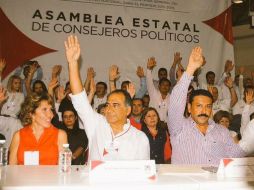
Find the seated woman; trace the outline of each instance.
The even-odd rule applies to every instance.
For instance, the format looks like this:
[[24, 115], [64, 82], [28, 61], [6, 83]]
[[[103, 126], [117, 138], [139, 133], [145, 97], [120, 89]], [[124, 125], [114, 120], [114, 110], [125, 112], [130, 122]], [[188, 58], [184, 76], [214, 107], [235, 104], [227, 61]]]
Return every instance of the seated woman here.
[[11, 142], [10, 149], [9, 164], [12, 165], [16, 164], [21, 165], [58, 165], [58, 156], [59, 152], [62, 148], [63, 144], [67, 143], [67, 136], [65, 132], [56, 128], [51, 124], [51, 120], [53, 117], [52, 107], [53, 103], [52, 97], [47, 94], [43, 94], [39, 95], [35, 93], [33, 93], [26, 97], [24, 102], [21, 107], [20, 119], [24, 127], [15, 133]]
[[170, 162], [171, 154], [171, 147], [170, 142], [169, 135], [166, 128], [162, 127], [160, 120], [159, 115], [155, 108], [149, 107], [143, 111], [141, 119], [142, 128], [141, 129], [147, 136], [149, 140], [150, 146], [150, 159], [151, 159], [155, 160], [156, 164], [161, 164], [168, 163]]
[[63, 120], [62, 124], [63, 124], [62, 128], [66, 131], [70, 150], [72, 151], [72, 165], [77, 165], [86, 164], [84, 163], [88, 160], [85, 160], [87, 152], [86, 151], [88, 147], [88, 140], [85, 131], [79, 128], [79, 125], [77, 113], [72, 106], [70, 107], [65, 107], [65, 110], [63, 110], [62, 115]]

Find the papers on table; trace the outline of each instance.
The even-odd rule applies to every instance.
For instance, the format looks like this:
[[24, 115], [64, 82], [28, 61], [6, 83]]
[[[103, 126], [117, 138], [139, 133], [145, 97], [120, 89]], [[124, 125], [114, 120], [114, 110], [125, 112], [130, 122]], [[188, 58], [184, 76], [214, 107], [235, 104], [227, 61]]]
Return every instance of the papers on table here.
[[154, 181], [156, 178], [156, 170], [155, 161], [153, 160], [138, 160], [134, 161], [91, 161], [90, 164], [89, 178], [90, 182], [110, 182], [114, 181], [118, 182], [125, 181]]
[[221, 160], [217, 174], [218, 176], [231, 177], [253, 177], [254, 175], [254, 157], [247, 157], [245, 158], [225, 158]]

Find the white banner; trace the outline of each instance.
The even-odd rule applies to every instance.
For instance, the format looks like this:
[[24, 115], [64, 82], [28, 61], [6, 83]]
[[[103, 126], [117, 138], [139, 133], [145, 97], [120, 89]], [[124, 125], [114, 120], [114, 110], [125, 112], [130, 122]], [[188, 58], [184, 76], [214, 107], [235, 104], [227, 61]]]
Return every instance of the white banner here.
[[60, 0], [1, 0], [1, 27], [4, 31], [0, 32], [0, 57], [6, 58], [8, 64], [4, 76], [8, 75], [25, 60], [34, 59], [38, 60], [44, 71], [44, 79], [47, 83], [51, 76], [51, 68], [56, 64], [64, 65], [61, 77], [62, 85], [68, 80], [68, 73], [64, 49], [64, 41], [68, 35], [73, 34], [79, 37], [82, 50], [81, 71], [83, 80], [86, 76], [86, 68], [94, 67], [96, 74], [96, 81], [108, 81], [108, 69], [110, 65], [115, 64], [119, 66], [121, 75], [120, 81], [130, 80], [138, 84], [139, 80], [135, 73], [137, 66], [146, 67], [147, 58], [153, 56], [157, 59], [157, 66], [153, 74], [157, 79], [157, 71], [161, 66], [169, 69], [172, 64], [174, 52], [181, 52], [183, 65], [186, 66], [191, 49], [195, 46], [202, 46], [207, 63], [202, 72], [203, 76], [208, 70], [212, 70], [220, 77], [225, 61], [229, 59], [233, 60], [232, 32], [231, 19], [230, 0], [193, 0], [189, 1], [183, 0], [72, 0], [68, 1]]

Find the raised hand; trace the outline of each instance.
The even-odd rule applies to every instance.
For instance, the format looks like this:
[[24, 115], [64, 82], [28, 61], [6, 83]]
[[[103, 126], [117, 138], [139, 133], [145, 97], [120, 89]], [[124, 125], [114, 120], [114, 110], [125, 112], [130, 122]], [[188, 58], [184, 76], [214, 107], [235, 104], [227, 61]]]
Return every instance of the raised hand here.
[[180, 55], [180, 52], [176, 52], [175, 54], [174, 52], [174, 60], [173, 64], [179, 64], [181, 62], [182, 58]]
[[233, 86], [233, 81], [232, 77], [226, 77], [224, 82], [225, 84], [228, 88], [232, 88]]
[[62, 66], [60, 65], [55, 65], [52, 69], [52, 78], [55, 78], [60, 75], [62, 68]]
[[118, 79], [119, 79], [120, 76], [119, 69], [116, 65], [112, 65], [111, 67], [110, 65], [109, 74], [109, 79], [110, 81], [114, 81]]
[[77, 36], [73, 36], [71, 35], [66, 39], [68, 40], [63, 43], [65, 43], [66, 55], [67, 60], [69, 64], [70, 65], [75, 64], [77, 63], [80, 56], [80, 46]]
[[145, 76], [144, 71], [142, 67], [138, 66], [137, 69], [136, 73], [139, 78], [143, 78]]
[[152, 57], [148, 59], [147, 64], [147, 69], [152, 70], [153, 70], [153, 69], [156, 65], [156, 61], [154, 57]]
[[30, 74], [33, 76], [35, 72], [36, 72], [38, 68], [36, 64], [33, 64], [28, 67], [30, 67], [29, 71], [29, 75]]
[[81, 51], [79, 42], [77, 36], [74, 36], [70, 35], [64, 43], [65, 45], [66, 57], [68, 62], [69, 72], [69, 78], [71, 90], [72, 94], [75, 95], [82, 92], [84, 90], [83, 87], [80, 75], [79, 69], [78, 60], [80, 57]]
[[135, 89], [135, 85], [133, 83], [129, 83], [127, 86], [127, 91], [130, 95], [132, 99], [135, 95], [136, 90]]
[[6, 89], [1, 86], [0, 87], [0, 103], [4, 102], [8, 97], [6, 91], [7, 93]]
[[224, 71], [224, 72], [229, 73], [233, 70], [234, 66], [234, 65], [231, 60], [227, 60], [225, 64]]
[[59, 85], [59, 82], [57, 78], [52, 78], [48, 86], [48, 89], [53, 89]]
[[95, 77], [96, 74], [93, 68], [94, 67], [89, 67], [87, 70], [87, 79], [90, 80]]
[[189, 58], [189, 62], [186, 70], [187, 73], [192, 76], [196, 70], [202, 66], [203, 65], [203, 61], [202, 50], [200, 47], [194, 47], [192, 51]]
[[65, 97], [67, 93], [65, 91], [63, 86], [59, 86], [56, 91], [57, 102], [60, 103]]
[[0, 73], [2, 73], [6, 66], [6, 62], [5, 59], [0, 59]]
[[250, 105], [254, 100], [254, 90], [247, 90], [245, 93], [245, 99], [247, 104]]

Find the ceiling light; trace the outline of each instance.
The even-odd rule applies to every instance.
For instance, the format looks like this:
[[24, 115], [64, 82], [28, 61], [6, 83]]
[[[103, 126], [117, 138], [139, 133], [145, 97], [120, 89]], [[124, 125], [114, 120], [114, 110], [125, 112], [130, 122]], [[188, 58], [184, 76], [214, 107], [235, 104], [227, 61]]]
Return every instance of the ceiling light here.
[[238, 4], [243, 3], [243, 0], [232, 0], [232, 3]]

